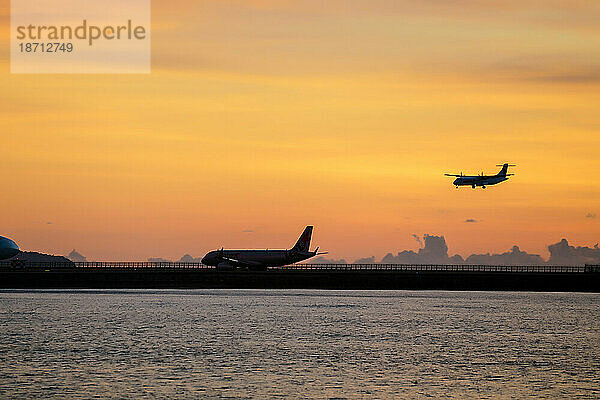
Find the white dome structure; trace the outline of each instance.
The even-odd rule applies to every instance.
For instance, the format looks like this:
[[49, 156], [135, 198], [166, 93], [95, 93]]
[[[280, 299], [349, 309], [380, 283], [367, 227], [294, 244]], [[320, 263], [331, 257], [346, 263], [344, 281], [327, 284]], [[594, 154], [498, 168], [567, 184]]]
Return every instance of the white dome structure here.
[[18, 254], [20, 250], [17, 244], [11, 239], [4, 237], [0, 236], [0, 260], [3, 260], [11, 258]]

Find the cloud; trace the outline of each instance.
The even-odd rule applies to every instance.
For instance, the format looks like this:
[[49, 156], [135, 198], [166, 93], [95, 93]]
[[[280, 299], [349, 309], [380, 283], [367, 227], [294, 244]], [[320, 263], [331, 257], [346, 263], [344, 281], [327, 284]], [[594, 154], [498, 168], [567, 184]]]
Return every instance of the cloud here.
[[[494, 265], [571, 265], [600, 264], [600, 249], [598, 243], [593, 247], [575, 247], [568, 244], [567, 240], [563, 238], [560, 242], [547, 246], [550, 253], [550, 258], [547, 262], [539, 255], [523, 251], [516, 245], [506, 252], [495, 254], [472, 254], [464, 260], [460, 255], [448, 256], [448, 248], [444, 236], [439, 236], [426, 234], [423, 236], [424, 246], [417, 251], [405, 250], [395, 254], [389, 253], [381, 259], [380, 263], [419, 264], [471, 264]], [[371, 263], [375, 263], [374, 257], [358, 259], [356, 263], [367, 260]]]
[[541, 265], [545, 263], [542, 257], [536, 254], [530, 254], [520, 250], [519, 246], [513, 246], [510, 251], [499, 254], [472, 254], [464, 261], [468, 264], [499, 265]]
[[577, 71], [570, 71], [565, 73], [559, 74], [555, 74], [535, 76], [530, 79], [533, 81], [544, 83], [552, 83], [583, 84], [593, 84], [600, 83], [600, 71], [581, 72]]
[[587, 213], [585, 217], [591, 219], [596, 218], [597, 215], [594, 213]]
[[251, 229], [245, 229], [247, 230], [242, 230], [243, 233], [254, 233], [255, 231]]
[[410, 235], [419, 243], [419, 246], [423, 247], [423, 243], [421, 239], [418, 235], [414, 234]]
[[467, 219], [463, 222], [468, 223], [477, 223], [478, 221], [474, 219], [470, 218]]
[[[535, 0], [478, 1], [474, 0], [426, 1], [419, 0], [329, 1], [266, 1], [244, 0], [196, 2], [179, 0], [155, 6], [165, 10], [153, 24], [161, 29], [153, 46], [153, 68], [177, 71], [187, 70], [245, 72], [251, 74], [321, 74], [333, 71], [367, 73], [374, 69], [420, 71], [429, 69], [436, 75], [454, 73], [474, 78], [482, 77], [495, 83], [503, 79], [558, 83], [597, 82], [598, 77], [593, 67], [589, 72], [584, 67], [596, 58], [594, 45], [599, 27], [597, 19], [599, 8], [595, 2], [574, 0], [568, 5], [563, 1], [540, 2]], [[494, 65], [501, 56], [517, 60], [539, 55], [549, 56], [566, 52], [564, 63], [556, 63], [534, 75], [495, 70]], [[207, 52], [185, 52], [191, 44], [212, 49]], [[584, 63], [575, 69], [561, 70], [561, 66], [569, 66], [575, 62]], [[402, 29], [398, 29], [398, 21], [402, 21]], [[578, 34], [564, 34], [573, 30]], [[476, 71], [481, 66], [487, 71]]]
[[600, 83], [600, 60], [583, 57], [579, 55], [566, 53], [560, 54], [551, 54], [533, 55], [522, 57], [506, 59], [492, 64], [484, 68], [488, 70], [483, 73], [489, 73], [500, 79], [516, 80], [534, 83], [553, 84], [583, 84], [587, 85]]
[[67, 255], [67, 257], [70, 261], [77, 262], [86, 262], [87, 260], [87, 258], [78, 252], [74, 249]]
[[196, 258], [193, 257], [189, 254], [185, 254], [185, 255], [181, 257], [178, 261], [179, 262], [196, 263], [200, 263], [202, 259], [202, 257]]
[[592, 248], [583, 246], [577, 247], [571, 246], [566, 239], [562, 239], [560, 242], [547, 246], [550, 253], [550, 258], [547, 264], [558, 265], [573, 265], [596, 264], [600, 264], [600, 249], [597, 244]]
[[337, 259], [339, 260], [333, 259], [328, 259], [324, 257], [320, 256], [313, 259], [309, 259], [306, 263], [317, 264], [347, 264], [347, 261], [344, 259]]
[[360, 258], [354, 261], [354, 264], [372, 264], [376, 263], [374, 255], [370, 257]]
[[419, 264], [456, 264], [464, 262], [464, 261], [460, 255], [448, 256], [448, 248], [444, 236], [438, 236], [426, 234], [423, 236], [424, 246], [417, 251], [419, 252], [409, 251], [405, 250], [394, 256], [391, 252], [382, 258], [381, 263]]

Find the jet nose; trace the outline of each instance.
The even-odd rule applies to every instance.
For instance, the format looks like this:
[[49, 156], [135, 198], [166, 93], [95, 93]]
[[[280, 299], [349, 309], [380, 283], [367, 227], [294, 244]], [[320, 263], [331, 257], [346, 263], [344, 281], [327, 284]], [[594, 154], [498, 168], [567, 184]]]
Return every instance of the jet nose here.
[[0, 237], [0, 259], [6, 259], [11, 258], [18, 254], [20, 250], [17, 244], [12, 240], [8, 238], [4, 237]]

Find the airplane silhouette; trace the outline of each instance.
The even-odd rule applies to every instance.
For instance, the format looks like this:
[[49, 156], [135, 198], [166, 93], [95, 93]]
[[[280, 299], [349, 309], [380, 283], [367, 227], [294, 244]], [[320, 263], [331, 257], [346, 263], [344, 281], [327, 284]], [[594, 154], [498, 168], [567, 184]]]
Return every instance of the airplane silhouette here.
[[504, 181], [508, 180], [508, 176], [511, 176], [515, 174], [508, 174], [507, 171], [509, 166], [516, 166], [513, 164], [506, 163], [502, 165], [496, 165], [502, 167], [499, 173], [495, 175], [484, 175], [482, 172], [481, 175], [473, 175], [453, 174], [445, 174], [445, 176], [450, 176], [457, 177], [453, 182], [457, 189], [460, 186], [470, 186], [474, 189], [478, 186], [484, 188], [488, 185], [494, 185]]
[[221, 249], [208, 252], [202, 259], [203, 264], [217, 267], [219, 269], [236, 269], [259, 270], [265, 270], [269, 267], [283, 266], [305, 260], [314, 256], [322, 254], [327, 254], [326, 252], [318, 253], [318, 246], [313, 252], [309, 249], [313, 228], [313, 226], [307, 226], [296, 243], [291, 249], [283, 250], [233, 250]]

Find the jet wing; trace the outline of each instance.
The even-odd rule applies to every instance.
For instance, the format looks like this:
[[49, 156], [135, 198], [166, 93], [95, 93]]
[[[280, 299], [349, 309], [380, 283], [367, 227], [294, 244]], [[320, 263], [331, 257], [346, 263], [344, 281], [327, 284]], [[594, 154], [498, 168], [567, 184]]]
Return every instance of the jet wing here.
[[464, 175], [452, 174], [443, 174], [446, 176], [461, 177]]
[[250, 266], [261, 266], [264, 264], [258, 263], [260, 262], [248, 261], [244, 261], [229, 257], [222, 257], [222, 259], [228, 262], [233, 263], [233, 265]]

